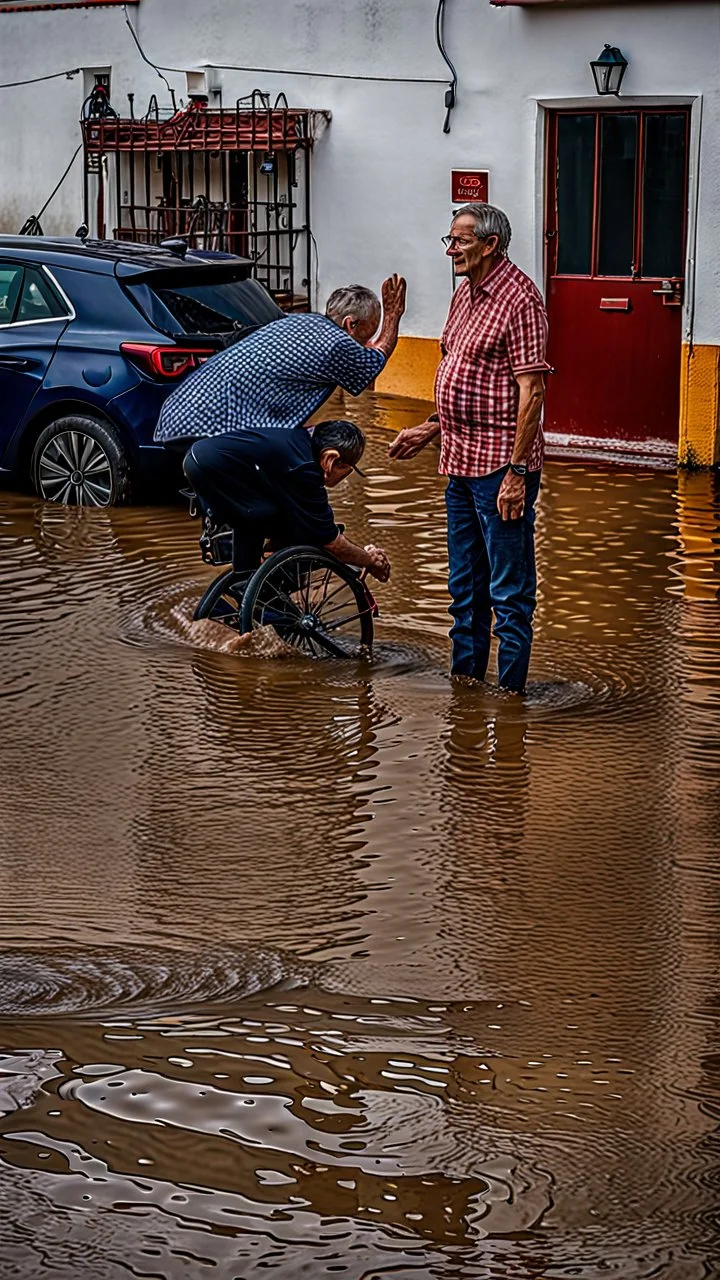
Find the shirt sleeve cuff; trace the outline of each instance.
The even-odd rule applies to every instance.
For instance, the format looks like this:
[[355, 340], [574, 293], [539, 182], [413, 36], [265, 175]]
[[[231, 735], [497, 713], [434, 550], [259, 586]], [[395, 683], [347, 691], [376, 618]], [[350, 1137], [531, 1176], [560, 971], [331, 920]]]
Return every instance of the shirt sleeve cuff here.
[[555, 369], [546, 361], [536, 361], [536, 362], [512, 366], [512, 372], [514, 376], [521, 374], [537, 372], [554, 373]]

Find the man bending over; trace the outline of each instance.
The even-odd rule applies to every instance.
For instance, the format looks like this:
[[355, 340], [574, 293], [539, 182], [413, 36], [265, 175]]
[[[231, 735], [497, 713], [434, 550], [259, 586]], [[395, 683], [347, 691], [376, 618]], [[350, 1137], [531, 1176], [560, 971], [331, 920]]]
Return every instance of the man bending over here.
[[214, 356], [186, 380], [165, 400], [154, 439], [177, 450], [198, 438], [270, 428], [290, 429], [305, 424], [338, 386], [357, 397], [379, 375], [396, 346], [400, 321], [405, 309], [406, 281], [394, 274], [382, 286], [382, 307], [376, 295], [364, 286], [352, 285], [336, 290], [328, 300], [326, 314], [290, 314], [269, 323]]
[[362, 547], [349, 540], [336, 523], [326, 490], [342, 482], [355, 468], [365, 449], [364, 435], [355, 424], [339, 420], [320, 423], [309, 430], [305, 428], [250, 430], [194, 441], [185, 457], [183, 468], [190, 483], [215, 520], [229, 524], [234, 533], [233, 567], [240, 578], [249, 577], [261, 563], [264, 541], [269, 538], [274, 551], [290, 545], [309, 545], [324, 549], [344, 563], [363, 568], [381, 581], [388, 581], [391, 563], [383, 550], [374, 546]]

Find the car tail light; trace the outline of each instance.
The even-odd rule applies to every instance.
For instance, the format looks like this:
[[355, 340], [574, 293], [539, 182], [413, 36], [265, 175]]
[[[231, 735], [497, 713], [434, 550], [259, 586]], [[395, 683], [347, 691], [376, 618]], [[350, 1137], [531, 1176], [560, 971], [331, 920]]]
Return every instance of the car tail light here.
[[120, 348], [123, 354], [141, 369], [145, 373], [155, 379], [166, 380], [177, 380], [203, 363], [215, 353], [214, 349], [180, 347], [147, 343], [123, 342]]

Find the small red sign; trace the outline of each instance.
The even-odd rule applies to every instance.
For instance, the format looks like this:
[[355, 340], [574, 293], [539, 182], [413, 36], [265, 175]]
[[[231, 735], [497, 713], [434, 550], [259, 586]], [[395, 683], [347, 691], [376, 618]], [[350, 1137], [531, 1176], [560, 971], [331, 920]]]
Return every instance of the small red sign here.
[[487, 202], [489, 187], [489, 170], [453, 169], [451, 173], [451, 199], [454, 204], [461, 204], [473, 202]]

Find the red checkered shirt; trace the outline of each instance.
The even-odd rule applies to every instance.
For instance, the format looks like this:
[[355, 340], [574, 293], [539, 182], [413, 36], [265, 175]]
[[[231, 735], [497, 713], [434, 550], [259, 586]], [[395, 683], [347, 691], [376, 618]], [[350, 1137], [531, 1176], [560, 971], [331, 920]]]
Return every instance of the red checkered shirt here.
[[[443, 359], [438, 370], [435, 387], [436, 407], [441, 427], [440, 474], [481, 477], [508, 464], [514, 444], [519, 402], [518, 374], [550, 370], [545, 358], [547, 335], [547, 317], [541, 294], [528, 276], [507, 259], [502, 259], [479, 286], [473, 289], [465, 277], [454, 293], [442, 338]], [[545, 444], [540, 426], [527, 458], [529, 470], [541, 469]]]

